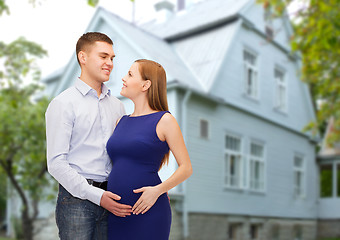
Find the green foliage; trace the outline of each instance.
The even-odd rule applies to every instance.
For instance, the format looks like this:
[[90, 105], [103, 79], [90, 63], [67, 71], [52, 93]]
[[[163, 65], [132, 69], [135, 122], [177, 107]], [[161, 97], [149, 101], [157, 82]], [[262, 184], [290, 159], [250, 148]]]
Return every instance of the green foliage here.
[[0, 16], [4, 13], [10, 14], [9, 13], [9, 9], [6, 3], [5, 4], [5, 0], [0, 0]]
[[[302, 57], [302, 80], [309, 84], [311, 92], [316, 108], [316, 121], [309, 124], [305, 129], [307, 131], [312, 130], [315, 134], [324, 129], [325, 122], [329, 120], [331, 116], [335, 117], [334, 127], [331, 138], [331, 142], [340, 141], [340, 51], [340, 12], [339, 10], [340, 0], [328, 0], [324, 1], [312, 0], [309, 1], [305, 0], [305, 8], [299, 10], [295, 13], [297, 21], [293, 24], [294, 30], [294, 34], [291, 38], [291, 42], [292, 50], [301, 53]], [[280, 16], [286, 13], [285, 9], [292, 0], [257, 0], [267, 8], [271, 7], [274, 12], [273, 17]]]
[[15, 235], [15, 239], [17, 240], [21, 240], [24, 239], [23, 228], [22, 230], [21, 224], [22, 226], [21, 219], [17, 218], [12, 218], [12, 223]]
[[332, 165], [324, 165], [326, 166], [322, 166], [320, 172], [320, 197], [324, 198], [325, 197], [332, 197], [333, 191], [333, 174]]
[[89, 5], [93, 7], [94, 7], [98, 4], [99, 0], [87, 0], [88, 4]]
[[[6, 175], [10, 181], [11, 185], [20, 198], [23, 205], [22, 210], [22, 218], [20, 222], [24, 224], [22, 229], [25, 233], [25, 239], [31, 239], [32, 234], [27, 231], [32, 231], [33, 222], [36, 218], [38, 214], [38, 202], [47, 197], [43, 193], [42, 188], [50, 186], [46, 172], [46, 158], [45, 127], [44, 114], [48, 104], [48, 99], [44, 98], [37, 99], [37, 93], [42, 90], [38, 82], [41, 73], [35, 63], [35, 58], [44, 56], [47, 53], [40, 46], [23, 38], [20, 38], [10, 44], [0, 43], [0, 60], [4, 65], [0, 72], [0, 165], [0, 172], [1, 176]], [[30, 84], [23, 83], [29, 76]]]
[[39, 80], [40, 76], [40, 71], [34, 61], [35, 57], [41, 57], [46, 56], [47, 52], [41, 48], [41, 46], [33, 42], [27, 41], [25, 38], [21, 37], [7, 45], [7, 44], [0, 42], [0, 59], [2, 58], [4, 61], [4, 69], [0, 71], [0, 81], [2, 88], [5, 82], [11, 86], [14, 84], [22, 84], [23, 77], [26, 77], [29, 72], [35, 81]]

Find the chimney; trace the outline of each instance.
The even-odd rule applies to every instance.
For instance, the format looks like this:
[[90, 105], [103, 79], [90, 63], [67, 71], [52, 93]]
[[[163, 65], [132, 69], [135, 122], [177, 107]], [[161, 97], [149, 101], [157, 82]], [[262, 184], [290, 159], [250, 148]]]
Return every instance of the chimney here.
[[174, 4], [167, 0], [162, 0], [158, 2], [154, 5], [156, 12], [157, 16], [156, 18], [158, 22], [165, 22], [173, 15], [174, 9]]
[[185, 9], [185, 0], [177, 0], [177, 11], [181, 11], [181, 10]]

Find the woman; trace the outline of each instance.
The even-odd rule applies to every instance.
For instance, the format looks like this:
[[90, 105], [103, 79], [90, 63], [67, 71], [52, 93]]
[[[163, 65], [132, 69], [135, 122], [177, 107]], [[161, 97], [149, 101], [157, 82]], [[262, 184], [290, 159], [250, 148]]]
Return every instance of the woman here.
[[[121, 197], [120, 203], [132, 206], [132, 214], [123, 218], [110, 214], [108, 221], [108, 239], [137, 240], [164, 240], [169, 238], [171, 219], [171, 212], [169, 200], [167, 196], [168, 191], [189, 177], [192, 173], [191, 162], [179, 127], [176, 120], [168, 111], [166, 81], [166, 75], [162, 66], [155, 62], [143, 59], [135, 61], [126, 76], [122, 79], [123, 83], [121, 94], [134, 102], [134, 112], [130, 115], [123, 116], [118, 122], [114, 132], [107, 144], [107, 150], [113, 164], [112, 170], [109, 176], [108, 185], [108, 190], [117, 194]], [[161, 167], [169, 161], [169, 150], [171, 150], [178, 164], [177, 170], [166, 181], [162, 182], [157, 173]]]

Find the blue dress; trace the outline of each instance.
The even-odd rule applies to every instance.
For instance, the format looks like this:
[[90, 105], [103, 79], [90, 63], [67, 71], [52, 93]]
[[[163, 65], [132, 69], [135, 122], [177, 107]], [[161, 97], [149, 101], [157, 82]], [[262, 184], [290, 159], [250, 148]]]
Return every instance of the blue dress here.
[[[160, 119], [168, 111], [163, 111], [134, 117], [127, 116], [123, 116], [116, 127], [114, 132], [107, 143], [107, 151], [112, 161], [113, 167], [108, 179], [108, 190], [122, 197], [120, 203], [127, 204], [133, 206], [142, 193], [134, 193], [132, 190], [147, 186], [154, 186], [161, 183], [158, 173], [159, 166], [164, 156], [169, 150], [168, 144], [159, 139], [156, 132], [156, 127]], [[118, 217], [111, 213], [108, 218], [108, 240], [168, 240], [170, 231], [171, 221], [171, 210], [169, 200], [165, 193], [159, 197], [155, 203], [146, 213], [137, 215], [132, 214], [124, 218]]]

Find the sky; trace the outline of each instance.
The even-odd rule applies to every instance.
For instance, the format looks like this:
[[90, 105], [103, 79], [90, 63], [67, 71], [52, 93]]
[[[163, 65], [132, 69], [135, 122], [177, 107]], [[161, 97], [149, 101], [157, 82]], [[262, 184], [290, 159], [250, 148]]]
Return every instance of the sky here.
[[[42, 77], [45, 77], [68, 63], [71, 57], [74, 57], [75, 46], [78, 39], [86, 30], [97, 8], [90, 7], [87, 3], [87, 0], [35, 0], [35, 6], [29, 3], [32, 0], [5, 0], [10, 9], [10, 14], [1, 16], [0, 19], [0, 41], [8, 43], [23, 35], [27, 40], [33, 41], [41, 45], [44, 49], [48, 51], [48, 56], [38, 61], [38, 64], [42, 72]], [[129, 21], [132, 21], [132, 4], [130, 0], [100, 0], [99, 5]], [[158, 0], [135, 0], [135, 18], [137, 22], [145, 22], [155, 17], [154, 5]], [[203, 0], [186, 0], [193, 2], [198, 2]], [[169, 0], [175, 4], [177, 0]], [[303, 0], [294, 0], [297, 2]]]
[[[35, 6], [29, 3], [31, 0], [5, 0], [9, 6], [10, 12], [9, 16], [5, 14], [0, 17], [0, 41], [8, 43], [23, 35], [27, 40], [33, 41], [41, 45], [44, 49], [48, 51], [48, 56], [42, 59], [37, 62], [42, 72], [42, 78], [67, 64], [74, 53], [77, 40], [86, 30], [97, 8], [90, 7], [87, 3], [87, 0], [36, 0]], [[132, 4], [130, 0], [100, 0], [99, 5], [127, 20], [131, 22], [132, 16]], [[136, 21], [142, 22], [146, 21], [155, 15], [154, 4], [158, 0], [135, 0], [135, 6]]]

